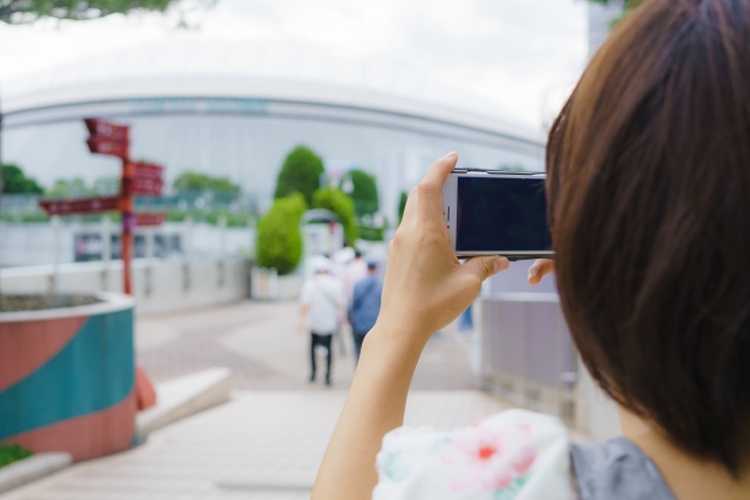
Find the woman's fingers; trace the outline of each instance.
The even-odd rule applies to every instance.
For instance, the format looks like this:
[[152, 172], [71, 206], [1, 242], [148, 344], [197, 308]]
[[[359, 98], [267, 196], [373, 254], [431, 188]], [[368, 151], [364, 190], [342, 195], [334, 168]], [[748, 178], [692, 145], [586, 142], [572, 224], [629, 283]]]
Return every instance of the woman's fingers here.
[[438, 219], [442, 222], [442, 193], [442, 188], [447, 177], [454, 168], [457, 162], [457, 155], [454, 151], [433, 162], [417, 188], [420, 200], [419, 207], [420, 215], [424, 221]]
[[481, 257], [474, 257], [465, 262], [462, 267], [462, 272], [473, 274], [482, 282], [491, 276], [507, 269], [510, 265], [507, 258], [500, 256], [485, 256]]
[[535, 285], [539, 283], [545, 275], [555, 272], [554, 260], [546, 259], [538, 259], [533, 263], [528, 272], [527, 280], [530, 285]]
[[404, 211], [402, 222], [412, 223], [420, 217], [422, 223], [439, 219], [441, 222], [442, 206], [442, 187], [448, 174], [452, 171], [455, 166], [457, 159], [457, 153], [450, 153], [433, 162], [425, 176], [417, 187], [410, 190]]

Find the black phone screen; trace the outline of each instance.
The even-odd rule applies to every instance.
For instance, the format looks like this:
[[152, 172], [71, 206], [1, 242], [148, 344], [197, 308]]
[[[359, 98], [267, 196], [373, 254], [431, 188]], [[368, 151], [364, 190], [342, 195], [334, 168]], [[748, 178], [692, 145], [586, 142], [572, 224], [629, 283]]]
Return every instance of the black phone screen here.
[[456, 252], [531, 251], [551, 251], [551, 239], [546, 218], [546, 203], [543, 179], [524, 177], [512, 178], [487, 176], [461, 177], [457, 178], [457, 203]]

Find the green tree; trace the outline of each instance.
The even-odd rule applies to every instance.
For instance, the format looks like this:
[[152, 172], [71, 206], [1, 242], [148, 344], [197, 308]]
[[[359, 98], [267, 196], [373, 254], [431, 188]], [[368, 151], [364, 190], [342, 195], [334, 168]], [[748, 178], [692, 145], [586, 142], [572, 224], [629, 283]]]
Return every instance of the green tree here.
[[241, 191], [240, 186], [233, 183], [226, 177], [215, 177], [205, 174], [193, 171], [185, 171], [177, 177], [173, 184], [174, 189], [178, 191], [204, 190], [227, 193], [237, 193]]
[[63, 179], [56, 180], [52, 187], [45, 192], [45, 197], [54, 198], [75, 198], [91, 196], [96, 194], [93, 188], [86, 186], [85, 182], [82, 178], [78, 177], [69, 180]]
[[588, 0], [589, 2], [594, 3], [606, 5], [616, 3], [620, 3], [623, 7], [623, 13], [613, 19], [611, 23], [611, 27], [617, 24], [620, 20], [625, 15], [630, 11], [645, 1], [646, 0]]
[[323, 161], [316, 153], [306, 146], [300, 145], [290, 152], [286, 158], [278, 176], [274, 198], [281, 198], [298, 191], [303, 195], [307, 204], [310, 205], [313, 203], [313, 194], [320, 186], [320, 178], [324, 171]]
[[354, 202], [356, 214], [360, 217], [366, 214], [372, 215], [378, 211], [379, 207], [379, 199], [376, 178], [372, 175], [360, 169], [356, 169], [349, 172], [342, 181], [342, 188], [347, 185], [347, 181], [351, 181], [351, 192], [347, 192]]
[[92, 191], [97, 195], [115, 195], [120, 191], [121, 179], [120, 177], [98, 177], [94, 182], [92, 187]]
[[3, 180], [2, 193], [7, 194], [42, 194], [44, 191], [34, 178], [26, 177], [22, 170], [16, 165], [12, 164], [3, 164], [2, 167], [1, 177]]
[[275, 200], [273, 206], [259, 222], [257, 228], [256, 262], [260, 267], [275, 268], [280, 275], [288, 274], [294, 271], [299, 264], [302, 254], [302, 238], [299, 227], [301, 217], [307, 208], [304, 198], [300, 193], [294, 193], [286, 197]]
[[346, 240], [353, 243], [358, 237], [358, 228], [356, 222], [356, 217], [353, 200], [348, 196], [341, 189], [333, 187], [319, 189], [313, 196], [313, 208], [320, 208], [329, 210], [337, 215], [343, 227]]
[[[151, 11], [164, 12], [170, 5], [175, 4], [179, 0], [85, 0], [81, 1], [73, 0], [0, 0], [0, 21], [8, 23], [29, 23], [43, 17], [50, 17], [58, 19], [79, 20], [90, 20], [116, 14], [127, 14], [134, 11]], [[210, 5], [216, 2], [212, 0], [204, 0], [205, 4]]]

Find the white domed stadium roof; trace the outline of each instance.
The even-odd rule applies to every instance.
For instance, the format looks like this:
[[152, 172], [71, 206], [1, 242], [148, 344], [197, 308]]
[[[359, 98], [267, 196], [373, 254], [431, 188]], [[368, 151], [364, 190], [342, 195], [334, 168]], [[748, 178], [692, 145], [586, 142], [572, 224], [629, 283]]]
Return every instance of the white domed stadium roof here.
[[315, 52], [265, 44], [219, 41], [209, 42], [169, 41], [87, 58], [5, 84], [2, 89], [2, 107], [11, 127], [15, 121], [60, 120], [66, 117], [48, 111], [67, 106], [145, 98], [226, 98], [259, 99], [282, 102], [323, 104], [327, 106], [367, 110], [446, 123], [492, 134], [506, 136], [538, 146], [544, 143], [543, 130], [528, 125], [494, 105], [476, 97], [423, 78], [407, 68], [395, 69], [374, 60], [335, 59]]

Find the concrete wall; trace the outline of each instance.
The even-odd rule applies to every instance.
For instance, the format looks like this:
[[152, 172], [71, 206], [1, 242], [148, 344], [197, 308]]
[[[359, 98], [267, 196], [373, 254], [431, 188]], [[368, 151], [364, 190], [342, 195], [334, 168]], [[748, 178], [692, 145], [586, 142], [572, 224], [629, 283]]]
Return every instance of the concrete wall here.
[[526, 281], [526, 273], [530, 262], [516, 262], [506, 271], [488, 279], [476, 304], [477, 332], [480, 336], [480, 379], [486, 389], [514, 402], [534, 410], [557, 415], [571, 425], [580, 429], [596, 440], [606, 440], [621, 433], [616, 405], [596, 385], [580, 361], [561, 310], [553, 276], [545, 277], [542, 283], [532, 288]]
[[[133, 284], [138, 313], [164, 312], [229, 302], [249, 297], [247, 260], [235, 258], [226, 259], [189, 261], [144, 259], [136, 260], [133, 265]], [[55, 273], [55, 267], [51, 265], [0, 269], [0, 289], [4, 293], [47, 293], [51, 291], [89, 293], [100, 291], [122, 291], [122, 261], [59, 264]]]

